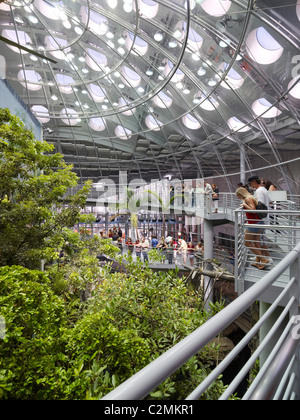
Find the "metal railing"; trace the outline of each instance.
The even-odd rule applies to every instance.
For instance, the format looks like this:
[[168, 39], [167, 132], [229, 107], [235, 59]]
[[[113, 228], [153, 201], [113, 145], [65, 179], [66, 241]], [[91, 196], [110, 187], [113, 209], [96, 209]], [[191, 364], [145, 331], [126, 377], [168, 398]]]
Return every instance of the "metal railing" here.
[[[272, 262], [269, 268], [281, 261], [296, 245], [300, 240], [300, 212], [292, 210], [279, 210], [263, 211], [267, 216], [263, 221], [263, 225], [260, 226], [263, 230], [257, 233], [254, 238], [250, 242], [247, 235], [249, 227], [256, 227], [256, 225], [247, 224], [246, 214], [245, 211], [235, 210], [235, 265], [236, 291], [240, 294], [244, 292], [245, 288], [245, 282], [256, 282], [261, 276], [255, 266], [256, 262], [256, 254], [258, 250], [262, 251], [264, 257]], [[289, 269], [279, 278], [279, 283], [286, 284], [290, 278]], [[247, 211], [248, 214], [254, 214], [256, 211]]]
[[[161, 383], [170, 376], [242, 314], [269, 289], [272, 285], [286, 270], [290, 270], [290, 279], [274, 302], [249, 332], [229, 354], [186, 399], [191, 400], [199, 399], [202, 395], [248, 344], [264, 325], [269, 322], [277, 309], [281, 308], [281, 313], [274, 322], [256, 350], [220, 397], [221, 400], [230, 398], [238, 386], [247, 375], [257, 360], [276, 336], [276, 344], [261, 367], [260, 371], [242, 399], [300, 399], [299, 370], [299, 347], [300, 337], [299, 330], [300, 318], [299, 314], [300, 256], [300, 241], [277, 265], [260, 280], [242, 294], [220, 312], [191, 334], [103, 398], [105, 400], [136, 400], [144, 398]], [[281, 305], [283, 300], [287, 300], [284, 309]]]

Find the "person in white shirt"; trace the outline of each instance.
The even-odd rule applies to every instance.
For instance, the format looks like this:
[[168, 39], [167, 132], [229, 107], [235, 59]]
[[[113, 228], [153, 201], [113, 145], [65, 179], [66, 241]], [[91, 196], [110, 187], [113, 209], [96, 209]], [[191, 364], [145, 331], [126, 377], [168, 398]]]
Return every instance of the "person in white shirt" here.
[[[255, 198], [262, 203], [266, 205], [269, 210], [270, 207], [270, 197], [269, 197], [267, 189], [261, 184], [261, 179], [257, 176], [253, 176], [248, 179], [248, 183], [255, 191]], [[263, 230], [261, 237], [261, 247], [263, 255], [267, 258], [268, 258], [268, 262], [267, 265], [269, 265], [273, 264], [273, 261], [268, 250], [268, 248], [266, 244], [266, 238]], [[269, 214], [263, 221], [263, 223], [265, 223], [269, 224]]]
[[212, 198], [213, 190], [211, 184], [207, 183], [206, 179], [205, 181], [204, 179], [204, 194], [206, 198], [205, 202], [206, 206], [207, 212], [209, 215], [211, 212], [212, 202]]
[[150, 245], [148, 239], [144, 237], [143, 236], [141, 245], [143, 258], [144, 262], [147, 261], [148, 261], [148, 250]]
[[180, 246], [178, 250], [178, 251], [182, 251], [183, 261], [184, 265], [185, 263], [186, 265], [187, 253], [188, 246], [185, 240], [181, 239], [179, 239], [178, 242]]

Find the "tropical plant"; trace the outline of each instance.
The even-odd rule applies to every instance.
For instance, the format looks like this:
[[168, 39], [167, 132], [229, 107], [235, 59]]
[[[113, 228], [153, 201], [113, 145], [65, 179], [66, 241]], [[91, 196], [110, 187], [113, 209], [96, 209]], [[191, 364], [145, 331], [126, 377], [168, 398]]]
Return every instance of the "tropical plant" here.
[[86, 183], [82, 190], [73, 196], [66, 197], [67, 188], [76, 186], [78, 179], [71, 166], [65, 163], [61, 154], [53, 153], [53, 146], [43, 141], [36, 140], [32, 132], [26, 129], [21, 121], [10, 113], [8, 109], [0, 109], [0, 266], [18, 264], [32, 268], [40, 268], [40, 260], [55, 258], [52, 247], [49, 247], [49, 241], [55, 237], [58, 241], [63, 227], [70, 227], [80, 220], [80, 211], [85, 205], [91, 182]]

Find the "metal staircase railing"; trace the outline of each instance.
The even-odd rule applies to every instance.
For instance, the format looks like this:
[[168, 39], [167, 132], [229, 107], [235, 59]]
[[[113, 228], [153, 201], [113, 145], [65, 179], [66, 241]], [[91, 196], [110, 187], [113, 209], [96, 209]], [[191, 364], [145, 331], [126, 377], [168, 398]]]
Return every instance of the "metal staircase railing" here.
[[[272, 263], [271, 267], [281, 261], [296, 245], [300, 239], [300, 212], [288, 210], [273, 210], [269, 211], [264, 211], [269, 217], [264, 219], [263, 232], [257, 236], [257, 241], [263, 244], [265, 250], [269, 255], [266, 259], [271, 259]], [[258, 269], [253, 266], [255, 262], [255, 247], [250, 249], [246, 247], [245, 238], [247, 228], [245, 212], [240, 210], [235, 210], [235, 236], [236, 240], [235, 245], [235, 275], [236, 291], [240, 294], [244, 292], [246, 287], [245, 282], [249, 285], [262, 277]], [[277, 284], [281, 283], [286, 284], [290, 278], [289, 269], [278, 279]], [[255, 211], [247, 211], [247, 213], [255, 213]]]
[[[185, 399], [190, 400], [199, 399], [203, 393], [222, 373], [262, 327], [272, 316], [284, 299], [288, 301], [281, 313], [255, 351], [230, 384], [220, 399], [228, 399], [235, 391], [237, 387], [273, 339], [276, 337], [276, 344], [269, 355], [256, 378], [242, 399], [300, 399], [299, 371], [300, 315], [299, 311], [300, 259], [300, 241], [273, 269], [220, 312], [191, 334], [103, 398], [103, 400], [136, 400], [145, 398], [148, 394], [183, 365], [187, 361], [233, 322], [267, 291], [271, 286], [286, 270], [290, 269], [290, 280], [270, 307], [249, 332], [232, 351], [200, 385]], [[277, 337], [281, 328], [283, 332]]]

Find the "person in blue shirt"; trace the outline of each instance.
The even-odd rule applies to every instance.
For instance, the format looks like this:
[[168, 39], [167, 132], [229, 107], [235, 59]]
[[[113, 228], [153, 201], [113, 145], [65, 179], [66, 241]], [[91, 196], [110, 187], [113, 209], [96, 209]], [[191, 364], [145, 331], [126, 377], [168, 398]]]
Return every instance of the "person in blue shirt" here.
[[158, 241], [155, 235], [152, 237], [151, 244], [151, 246], [152, 248], [156, 248], [158, 244]]

